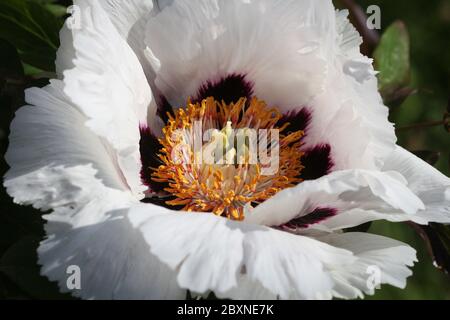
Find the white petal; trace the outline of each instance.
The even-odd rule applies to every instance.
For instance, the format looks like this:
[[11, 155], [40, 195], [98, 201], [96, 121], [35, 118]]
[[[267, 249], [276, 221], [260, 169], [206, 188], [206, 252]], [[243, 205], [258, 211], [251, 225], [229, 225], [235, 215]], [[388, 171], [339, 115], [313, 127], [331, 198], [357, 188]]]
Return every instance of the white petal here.
[[[312, 297], [316, 299], [330, 299], [334, 297], [340, 298], [351, 299], [374, 293], [374, 288], [378, 287], [377, 276], [380, 275], [378, 284], [389, 284], [397, 287], [404, 288], [406, 284], [406, 280], [412, 273], [407, 267], [412, 266], [416, 259], [415, 250], [405, 244], [388, 238], [362, 233], [349, 233], [345, 234], [334, 234], [316, 239], [332, 246], [333, 250], [344, 249], [345, 254], [338, 259], [334, 255], [329, 256], [330, 261], [323, 261], [323, 265], [327, 271], [326, 276], [331, 279], [332, 287], [328, 292], [316, 292]], [[235, 299], [251, 299], [256, 296], [262, 299], [276, 299], [278, 295], [273, 295], [258, 282], [250, 280], [251, 273], [247, 273], [239, 282], [239, 286], [222, 297], [231, 297]], [[259, 267], [264, 271], [267, 265], [277, 264], [276, 259], [271, 258]], [[266, 246], [272, 247], [265, 243], [264, 248], [255, 252], [267, 252]], [[292, 299], [298, 299], [303, 297], [294, 294], [289, 297]], [[318, 251], [322, 247], [312, 243]], [[278, 243], [280, 239], [278, 234], [274, 240]], [[286, 251], [280, 251], [277, 255], [282, 255]], [[352, 259], [347, 255], [352, 252]], [[292, 241], [300, 240], [292, 237]], [[281, 247], [286, 248], [286, 243]], [[315, 275], [311, 275], [313, 281]], [[308, 249], [314, 250], [313, 247]]]
[[[76, 57], [73, 61], [74, 68], [63, 72], [64, 92], [70, 99], [89, 119], [87, 126], [110, 143], [117, 155], [117, 160], [131, 189], [138, 197], [142, 197], [142, 193], [145, 189], [142, 185], [139, 176], [140, 167], [139, 140], [140, 140], [139, 125], [147, 123], [147, 112], [152, 99], [151, 92], [138, 59], [126, 42], [119, 34], [98, 2], [88, 2], [84, 0], [80, 0], [75, 3], [80, 8], [81, 29], [72, 29], [73, 45]], [[153, 109], [150, 113], [157, 112]]]
[[334, 246], [351, 251], [357, 258], [356, 262], [344, 268], [333, 268], [333, 277], [336, 282], [336, 285], [333, 291], [333, 295], [337, 297], [351, 299], [359, 297], [363, 298], [363, 293], [372, 295], [378, 284], [387, 284], [404, 289], [406, 286], [406, 278], [413, 274], [409, 268], [417, 261], [415, 250], [407, 245], [395, 240], [365, 233], [347, 233], [343, 234], [333, 234], [318, 239]]
[[204, 293], [210, 290], [220, 293], [229, 290], [236, 285], [236, 279], [241, 267], [243, 256], [243, 233], [239, 224], [208, 214], [196, 214], [170, 211], [165, 209], [147, 205], [134, 209], [130, 216], [134, 226], [140, 230], [150, 247], [152, 253], [164, 262], [173, 270], [178, 270], [178, 283], [182, 287], [198, 293]]
[[71, 292], [66, 283], [69, 276], [65, 270], [74, 265], [81, 268], [81, 290], [74, 293], [79, 297], [104, 299], [117, 298], [185, 298], [184, 292], [176, 284], [174, 274], [157, 259], [151, 256], [145, 242], [120, 213], [136, 201], [130, 192], [105, 143], [84, 125], [87, 117], [69, 103], [62, 92], [63, 82], [54, 79], [50, 85], [42, 89], [33, 88], [26, 91], [26, 101], [32, 105], [20, 108], [11, 126], [10, 146], [5, 158], [11, 167], [5, 177], [5, 187], [16, 203], [31, 205], [44, 211], [52, 210], [51, 214], [44, 216], [47, 221], [46, 228], [47, 239], [41, 243], [39, 250], [39, 262], [42, 266], [42, 274], [59, 283], [62, 292]]
[[[67, 20], [66, 22], [60, 31], [60, 46], [56, 52], [56, 56], [55, 67], [58, 80], [63, 78], [63, 72], [66, 70], [71, 69], [75, 67], [74, 62], [76, 58], [76, 54], [73, 45], [73, 39], [71, 27], [69, 27], [70, 23], [75, 23], [73, 22], [78, 20]], [[76, 19], [73, 15], [70, 19]]]
[[[114, 0], [95, 0], [102, 6], [118, 33], [130, 46], [134, 51], [144, 68], [144, 71], [152, 81], [154, 78], [154, 73], [145, 57], [144, 52], [145, 46], [144, 42], [145, 36], [145, 27], [148, 17], [158, 11], [153, 10], [153, 5], [152, 1], [142, 0], [130, 0], [126, 1]], [[71, 9], [72, 17], [68, 19], [61, 32], [62, 45], [58, 52], [58, 58], [56, 62], [56, 68], [60, 76], [64, 70], [73, 68], [72, 59], [76, 59], [73, 51], [72, 36], [72, 30], [82, 27], [84, 22], [81, 10], [84, 6], [79, 7], [77, 2]]]
[[160, 11], [169, 6], [175, 1], [173, 0], [153, 0], [155, 8], [159, 10]]
[[144, 46], [143, 39], [145, 31], [145, 22], [142, 18], [146, 17], [153, 9], [153, 5], [152, 1], [142, 0], [130, 0], [126, 1], [114, 0], [102, 0], [98, 1], [107, 13], [110, 19], [122, 37], [127, 40], [130, 45], [133, 49], [138, 49], [143, 50]]
[[[46, 217], [49, 221], [46, 227], [48, 238], [42, 242], [38, 250], [39, 262], [42, 266], [41, 273], [53, 281], [58, 281], [61, 292], [68, 292], [84, 299], [184, 299], [187, 293], [176, 284], [176, 274], [149, 252], [148, 246], [138, 231], [132, 227], [128, 219], [128, 207], [121, 209], [117, 194], [111, 192], [103, 195], [103, 199], [97, 199], [86, 205], [77, 215], [83, 216], [86, 221], [92, 213], [102, 212], [106, 215], [103, 220], [80, 227], [72, 227], [59, 221], [56, 213]], [[68, 270], [72, 266], [79, 266], [81, 282], [80, 290], [74, 290], [66, 284], [70, 282]], [[126, 202], [121, 205], [126, 207]]]
[[[380, 169], [386, 160], [386, 158], [392, 151], [395, 147], [396, 138], [393, 124], [388, 121], [389, 110], [384, 104], [381, 96], [378, 90], [378, 82], [376, 76], [376, 72], [373, 67], [373, 60], [361, 54], [360, 49], [362, 42], [362, 38], [356, 29], [350, 22], [347, 17], [349, 13], [346, 10], [336, 12], [337, 31], [339, 35], [337, 44], [339, 45], [338, 64], [345, 77], [340, 81], [346, 84], [346, 91], [341, 91], [346, 97], [350, 96], [349, 101], [361, 119], [360, 125], [363, 129], [357, 132], [352, 132], [352, 144], [358, 135], [367, 136], [368, 142], [366, 145], [366, 149], [361, 151], [361, 158], [365, 160], [374, 167]], [[343, 90], [339, 86], [335, 89]]]
[[344, 267], [354, 262], [354, 258], [349, 251], [339, 249], [314, 240], [307, 237], [298, 236], [272, 229], [264, 229], [250, 232], [246, 235], [244, 244], [245, 250], [245, 264], [248, 278], [260, 284], [281, 299], [317, 299], [326, 294], [333, 288], [334, 282], [329, 271], [333, 267]]
[[328, 269], [331, 265], [348, 264], [354, 262], [350, 252], [332, 247], [315, 240], [263, 227], [230, 221], [209, 214], [181, 213], [162, 209], [156, 210], [144, 205], [134, 210], [130, 216], [134, 226], [140, 230], [149, 245], [151, 252], [178, 273], [178, 283], [181, 287], [202, 294], [212, 290], [220, 297], [240, 299], [253, 299], [257, 297], [272, 298], [279, 297], [283, 299], [294, 298], [313, 299], [323, 292], [329, 292], [333, 285]]
[[384, 106], [378, 91], [376, 78], [373, 76], [362, 84], [341, 70], [343, 66], [340, 62], [336, 62], [340, 67], [330, 67], [324, 90], [313, 102], [310, 107], [312, 111], [312, 117], [305, 139], [305, 148], [313, 147], [318, 144], [329, 144], [332, 148], [332, 157], [334, 164], [334, 170], [342, 170], [354, 168], [369, 169], [380, 169], [389, 155], [395, 148], [396, 137], [393, 125], [388, 120], [388, 108]]
[[153, 55], [159, 59], [160, 64], [157, 73], [156, 85], [174, 106], [184, 105], [188, 97], [195, 96], [200, 86], [208, 81], [216, 81], [223, 77], [234, 73], [247, 75], [247, 80], [255, 84], [254, 91], [257, 96], [271, 104], [283, 108], [303, 105], [320, 92], [325, 73], [326, 63], [318, 55], [316, 42], [319, 33], [326, 35], [330, 25], [334, 23], [334, 11], [329, 1], [285, 1], [203, 0], [195, 1], [177, 0], [148, 22], [146, 42]]
[[425, 203], [425, 210], [418, 212], [419, 221], [415, 221], [424, 224], [429, 222], [446, 223], [450, 223], [450, 179], [428, 164], [409, 152], [398, 146], [394, 153], [392, 153], [382, 170], [394, 170], [400, 172], [408, 181], [408, 187]]
[[128, 190], [126, 181], [122, 178], [120, 169], [116, 164], [106, 144], [83, 124], [87, 121], [87, 117], [69, 103], [67, 97], [62, 93], [63, 83], [58, 80], [53, 80], [50, 85], [42, 89], [33, 88], [26, 91], [26, 101], [31, 105], [19, 109], [11, 125], [10, 145], [5, 157], [11, 168], [5, 177], [5, 184], [9, 193], [18, 203], [31, 204], [38, 208], [48, 210], [55, 206], [66, 203], [74, 203], [75, 199], [72, 192], [86, 188], [82, 185], [71, 187], [71, 179], [64, 175], [64, 168], [84, 168], [85, 172], [78, 170], [75, 174], [78, 180], [84, 180], [87, 187], [97, 176], [105, 186], [124, 191]]
[[383, 173], [375, 171], [356, 170], [338, 171], [317, 180], [303, 182], [296, 187], [284, 190], [247, 213], [246, 222], [274, 226], [280, 226], [295, 218], [304, 216], [318, 208], [332, 208], [337, 209], [339, 213], [335, 216], [320, 224], [332, 229], [347, 227], [340, 223], [340, 215], [345, 215], [347, 211], [358, 213], [349, 220], [345, 219], [346, 224], [359, 225], [362, 219], [375, 217], [369, 214], [372, 210], [379, 213], [378, 218], [393, 219], [398, 219], [397, 215], [403, 215], [406, 221], [419, 210], [423, 208], [422, 202], [406, 187], [404, 179], [395, 173]]
[[360, 56], [360, 46], [363, 42], [362, 38], [355, 27], [351, 24], [348, 18], [349, 12], [348, 10], [338, 10], [336, 13], [336, 25], [337, 31], [340, 36], [338, 40], [338, 44], [342, 53], [345, 57]]
[[125, 1], [121, 0], [100, 0], [99, 2], [105, 10], [109, 17], [121, 36], [126, 40], [137, 56], [149, 81], [153, 81], [155, 76], [154, 71], [147, 59], [145, 55], [146, 44], [145, 43], [145, 34], [146, 24], [149, 17], [155, 14], [158, 10], [153, 10], [154, 5], [152, 1], [146, 0], [129, 0]]
[[259, 281], [255, 281], [251, 279], [248, 274], [241, 274], [238, 278], [238, 282], [237, 286], [226, 292], [216, 294], [217, 297], [221, 299], [246, 300], [252, 300], [256, 301], [261, 300], [274, 300], [278, 299], [278, 295], [265, 288]]
[[340, 53], [339, 56], [344, 67], [344, 73], [352, 77], [360, 83], [363, 83], [368, 80], [371, 80], [376, 73], [373, 68], [372, 65], [373, 60], [362, 55], [360, 51], [360, 47], [363, 43], [363, 39], [357, 30], [349, 20], [349, 10], [341, 10], [336, 12], [336, 19], [337, 31], [339, 35], [338, 40], [338, 45]]
[[254, 94], [272, 106], [276, 106], [284, 111], [305, 107], [312, 113], [312, 120], [304, 141], [307, 148], [322, 144], [331, 144], [334, 170], [342, 170], [354, 168], [369, 169], [380, 169], [385, 159], [394, 148], [396, 139], [393, 125], [388, 122], [388, 109], [384, 106], [377, 88], [377, 82], [371, 60], [359, 53], [360, 36], [347, 20], [345, 12], [336, 14], [330, 1], [279, 1], [273, 0], [253, 1], [235, 0], [193, 1], [177, 0], [150, 20], [147, 26], [147, 41], [150, 57], [159, 60], [154, 67], [157, 74], [156, 85], [174, 106], [184, 105], [187, 98], [196, 96], [200, 87], [208, 81], [214, 82], [231, 74], [243, 74], [249, 82], [253, 84]]
[[359, 208], [352, 208], [343, 211], [336, 215], [322, 222], [318, 225], [312, 226], [312, 230], [316, 229], [324, 231], [340, 230], [355, 227], [370, 222], [380, 220], [384, 220], [392, 222], [398, 222], [413, 221], [419, 223], [423, 220], [419, 217], [419, 210], [414, 214], [405, 214], [392, 209], [376, 208], [371, 209]]

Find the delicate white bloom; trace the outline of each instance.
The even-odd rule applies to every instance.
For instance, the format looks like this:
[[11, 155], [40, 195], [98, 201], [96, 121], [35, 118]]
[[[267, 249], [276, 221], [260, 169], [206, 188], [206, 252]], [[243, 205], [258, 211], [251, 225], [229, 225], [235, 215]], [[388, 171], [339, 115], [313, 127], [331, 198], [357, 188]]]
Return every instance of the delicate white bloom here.
[[[57, 62], [58, 77], [43, 89], [33, 88], [26, 91], [27, 105], [18, 111], [12, 125], [7, 161], [11, 167], [5, 178], [5, 186], [16, 202], [50, 212], [45, 216], [47, 237], [38, 249], [42, 273], [66, 291], [66, 267], [77, 264], [81, 271], [81, 290], [73, 293], [83, 298], [185, 299], [187, 290], [200, 294], [211, 292], [222, 298], [249, 299], [305, 299], [354, 298], [374, 293], [367, 285], [368, 267], [375, 266], [381, 270], [381, 282], [403, 288], [416, 257], [414, 249], [395, 240], [363, 233], [342, 233], [343, 229], [374, 220], [450, 223], [450, 180], [408, 152], [397, 146], [393, 125], [388, 122], [388, 109], [383, 105], [370, 59], [359, 53], [361, 38], [348, 21], [346, 11], [336, 12], [330, 0], [181, 0], [152, 2], [147, 0], [74, 0], [80, 11], [80, 28], [62, 30]], [[232, 125], [247, 118], [249, 127], [263, 127], [273, 114], [279, 114], [276, 123], [267, 124], [265, 128], [284, 127], [286, 133], [281, 144], [282, 174], [268, 179], [258, 177], [257, 170], [246, 170], [242, 176], [234, 167], [208, 178], [183, 166], [176, 167], [161, 146], [161, 141], [169, 143], [168, 130], [189, 123], [202, 106], [220, 136], [224, 117], [233, 118]], [[225, 108], [239, 100], [247, 115]], [[187, 104], [189, 98], [192, 112], [173, 109]], [[225, 104], [224, 109], [216, 110], [220, 106], [209, 97]], [[265, 114], [265, 106], [278, 108]], [[247, 184], [248, 188], [237, 188], [238, 183]]]

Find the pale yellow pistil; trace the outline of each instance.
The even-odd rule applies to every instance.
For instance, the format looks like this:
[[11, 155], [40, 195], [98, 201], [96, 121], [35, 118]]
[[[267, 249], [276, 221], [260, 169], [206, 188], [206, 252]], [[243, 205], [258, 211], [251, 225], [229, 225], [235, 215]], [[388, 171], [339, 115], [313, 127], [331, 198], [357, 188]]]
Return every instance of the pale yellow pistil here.
[[[191, 212], [210, 212], [235, 220], [243, 220], [245, 209], [260, 203], [286, 188], [294, 186], [302, 181], [299, 177], [302, 169], [301, 160], [302, 154], [300, 150], [303, 131], [286, 134], [282, 134], [288, 124], [280, 128], [276, 127], [282, 115], [275, 109], [268, 109], [265, 103], [255, 98], [248, 104], [244, 98], [233, 104], [219, 103], [212, 98], [208, 98], [197, 104], [188, 103], [186, 109], [180, 108], [174, 116], [170, 116], [167, 126], [163, 129], [164, 137], [159, 141], [163, 146], [158, 156], [163, 164], [158, 168], [153, 168], [152, 179], [157, 182], [168, 183], [166, 190], [176, 199], [167, 201], [167, 205], [184, 206], [183, 210]], [[267, 175], [263, 173], [264, 166], [253, 158], [249, 141], [245, 136], [250, 129], [257, 133], [260, 129], [279, 129], [279, 167], [274, 174]], [[193, 132], [196, 123], [202, 123], [202, 132], [211, 132], [211, 139], [203, 145], [200, 152], [196, 148]]]

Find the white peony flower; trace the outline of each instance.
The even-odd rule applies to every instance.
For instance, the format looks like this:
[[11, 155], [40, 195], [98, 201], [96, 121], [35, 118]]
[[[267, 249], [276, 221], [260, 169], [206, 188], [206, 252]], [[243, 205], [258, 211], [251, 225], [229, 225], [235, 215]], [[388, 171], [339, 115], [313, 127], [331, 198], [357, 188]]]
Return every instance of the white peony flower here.
[[[450, 219], [450, 180], [397, 145], [393, 125], [388, 122], [388, 110], [381, 101], [371, 61], [359, 53], [361, 38], [347, 19], [347, 11], [336, 12], [330, 0], [175, 0], [156, 3], [146, 0], [76, 0], [80, 28], [62, 29], [61, 44], [56, 63], [59, 76], [43, 89], [33, 88], [26, 91], [27, 105], [18, 111], [12, 125], [7, 161], [11, 167], [3, 182], [15, 202], [45, 211], [47, 237], [38, 250], [43, 275], [60, 284], [61, 291], [68, 292], [66, 268], [74, 264], [81, 269], [81, 289], [73, 293], [79, 297], [103, 299], [185, 299], [187, 290], [197, 294], [215, 293], [220, 298], [247, 299], [305, 299], [354, 298], [375, 292], [368, 282], [370, 268], [379, 268], [381, 282], [403, 288], [416, 257], [414, 248], [394, 240], [365, 233], [345, 233], [341, 230], [375, 220], [449, 223]], [[178, 128], [190, 128], [195, 120], [204, 120], [217, 136], [226, 135], [227, 126], [249, 129], [282, 129], [280, 145], [280, 171], [276, 174], [264, 177], [254, 165], [188, 165], [176, 162], [170, 149], [174, 142], [170, 134]], [[183, 136], [185, 152], [192, 152], [189, 135]]]

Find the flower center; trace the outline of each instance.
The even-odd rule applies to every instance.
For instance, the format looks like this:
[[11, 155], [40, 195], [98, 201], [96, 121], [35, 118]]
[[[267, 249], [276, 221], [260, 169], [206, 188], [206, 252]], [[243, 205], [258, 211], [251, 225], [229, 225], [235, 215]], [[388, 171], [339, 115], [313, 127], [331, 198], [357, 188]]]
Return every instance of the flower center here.
[[171, 206], [184, 206], [183, 210], [191, 212], [210, 212], [235, 220], [243, 220], [245, 211], [271, 197], [281, 190], [294, 186], [302, 181], [299, 177], [303, 167], [301, 161], [303, 154], [300, 150], [303, 131], [283, 133], [290, 123], [277, 126], [283, 115], [275, 108], [269, 109], [263, 101], [254, 98], [250, 101], [244, 98], [235, 103], [219, 102], [210, 97], [198, 103], [188, 103], [186, 108], [180, 108], [173, 116], [169, 114], [169, 122], [163, 130], [163, 137], [159, 140], [162, 146], [158, 156], [163, 165], [153, 169], [152, 178], [155, 182], [165, 183], [169, 186], [164, 190], [174, 196], [172, 200], [165, 202]]

